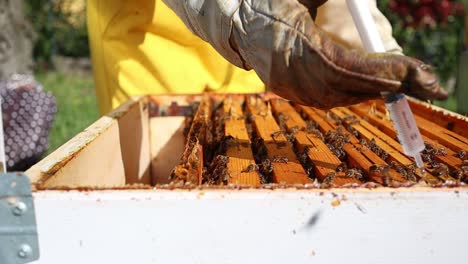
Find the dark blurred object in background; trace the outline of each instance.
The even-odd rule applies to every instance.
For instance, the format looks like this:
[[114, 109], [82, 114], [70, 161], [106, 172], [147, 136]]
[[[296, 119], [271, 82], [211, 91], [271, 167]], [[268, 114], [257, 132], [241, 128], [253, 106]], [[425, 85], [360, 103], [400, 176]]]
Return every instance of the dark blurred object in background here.
[[0, 94], [2, 101], [1, 108], [2, 106], [6, 159], [7, 169], [10, 171], [23, 171], [27, 169], [32, 165], [39, 161], [48, 148], [48, 136], [53, 122], [54, 116], [57, 110], [54, 96], [51, 93], [43, 91], [42, 86], [30, 75], [23, 75], [15, 74], [6, 80], [0, 81]]
[[416, 57], [424, 61], [433, 65], [450, 92], [452, 92], [455, 82], [458, 63], [458, 59], [462, 46], [462, 33], [464, 25], [463, 16], [465, 11], [463, 1], [449, 0], [384, 0], [378, 2], [380, 8], [390, 21], [393, 26], [394, 35], [398, 42], [403, 48], [405, 54]]

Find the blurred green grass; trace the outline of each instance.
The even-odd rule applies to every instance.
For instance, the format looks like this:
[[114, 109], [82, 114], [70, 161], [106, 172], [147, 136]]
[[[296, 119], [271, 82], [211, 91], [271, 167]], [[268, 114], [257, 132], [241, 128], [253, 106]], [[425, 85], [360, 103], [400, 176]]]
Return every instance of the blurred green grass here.
[[49, 149], [47, 154], [53, 151], [98, 119], [99, 115], [95, 93], [94, 81], [91, 74], [80, 74], [78, 75], [53, 72], [45, 72], [36, 74], [37, 80], [43, 85], [45, 90], [52, 92], [56, 98], [57, 104], [57, 112], [51, 132], [49, 136]]

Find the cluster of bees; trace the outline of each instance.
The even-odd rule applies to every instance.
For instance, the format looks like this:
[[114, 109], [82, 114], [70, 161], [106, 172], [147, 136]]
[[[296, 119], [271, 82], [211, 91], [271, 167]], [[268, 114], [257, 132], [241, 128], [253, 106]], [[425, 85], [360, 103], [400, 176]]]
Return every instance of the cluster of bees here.
[[[314, 165], [308, 157], [309, 149], [306, 147], [299, 152], [295, 147], [294, 141], [297, 133], [303, 131], [316, 137], [323, 141], [334, 155], [343, 162], [334, 172], [327, 174], [322, 184], [331, 183], [338, 173], [343, 173], [347, 177], [356, 179], [363, 183], [369, 181], [371, 175], [378, 175], [383, 178], [383, 186], [392, 186], [392, 180], [389, 171], [397, 172], [406, 180], [413, 183], [418, 181], [415, 165], [403, 165], [389, 159], [389, 154], [376, 143], [375, 139], [366, 140], [360, 137], [358, 132], [353, 128], [353, 124], [360, 122], [357, 117], [351, 115], [341, 118], [329, 112], [327, 117], [336, 123], [337, 128], [323, 133], [319, 130], [319, 126], [315, 121], [304, 118], [306, 122], [306, 127], [294, 127], [287, 129], [286, 123], [289, 118], [287, 114], [277, 113], [276, 120], [281, 129], [272, 133], [271, 137], [274, 141], [281, 136], [285, 136], [295, 151], [298, 159], [310, 177], [314, 179]], [[224, 135], [224, 129], [225, 121], [232, 117], [231, 113], [225, 113], [219, 105], [213, 112], [208, 127], [211, 132], [205, 141], [202, 183], [212, 185], [227, 184], [230, 176], [227, 166], [230, 157], [226, 156], [227, 149], [245, 144], [242, 147], [251, 147], [256, 164], [249, 164], [240, 172], [258, 172], [263, 184], [270, 183], [273, 171], [273, 163], [289, 163], [288, 158], [276, 155], [268, 155], [264, 140], [255, 133], [252, 128], [253, 117], [248, 113], [242, 113], [239, 118], [245, 121], [245, 126], [251, 140], [251, 144], [246, 142], [240, 143], [234, 137]], [[450, 170], [447, 164], [437, 161], [436, 156], [447, 156], [447, 151], [442, 147], [438, 148], [431, 144], [426, 142], [426, 148], [422, 153], [423, 160], [427, 163], [432, 175], [437, 176], [449, 175], [460, 181], [468, 181], [468, 160], [466, 151], [460, 151], [455, 155], [462, 160], [461, 166], [455, 170]], [[369, 149], [383, 160], [388, 162], [388, 165], [374, 165], [364, 172], [357, 168], [348, 168], [347, 159], [347, 154], [344, 149], [344, 145], [350, 142], [350, 136], [356, 137], [361, 147]], [[189, 117], [187, 125], [195, 127], [198, 125], [191, 122], [194, 117]], [[287, 144], [283, 141], [277, 141], [279, 148]]]

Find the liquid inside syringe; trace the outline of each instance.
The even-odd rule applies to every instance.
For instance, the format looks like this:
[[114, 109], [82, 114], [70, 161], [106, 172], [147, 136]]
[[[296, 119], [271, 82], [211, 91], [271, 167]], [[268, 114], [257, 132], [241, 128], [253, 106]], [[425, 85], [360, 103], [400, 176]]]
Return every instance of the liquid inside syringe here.
[[421, 152], [426, 148], [417, 125], [406, 98], [403, 94], [385, 94], [385, 103], [391, 117], [394, 126], [397, 131], [398, 138], [403, 148], [405, 154], [412, 156], [415, 160], [417, 167], [422, 169], [424, 173], [424, 163], [421, 157]]

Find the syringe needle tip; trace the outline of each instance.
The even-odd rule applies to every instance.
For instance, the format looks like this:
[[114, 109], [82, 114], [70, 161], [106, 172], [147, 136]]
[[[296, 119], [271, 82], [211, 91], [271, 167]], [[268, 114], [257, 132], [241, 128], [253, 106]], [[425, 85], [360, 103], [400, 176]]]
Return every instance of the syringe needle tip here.
[[424, 164], [424, 163], [420, 154], [419, 153], [415, 155], [414, 158], [416, 162], [416, 166], [420, 171], [421, 175], [424, 176], [426, 175], [426, 170]]
[[420, 154], [418, 152], [414, 157], [416, 164], [417, 168], [421, 168], [419, 169], [424, 170], [424, 163]]

